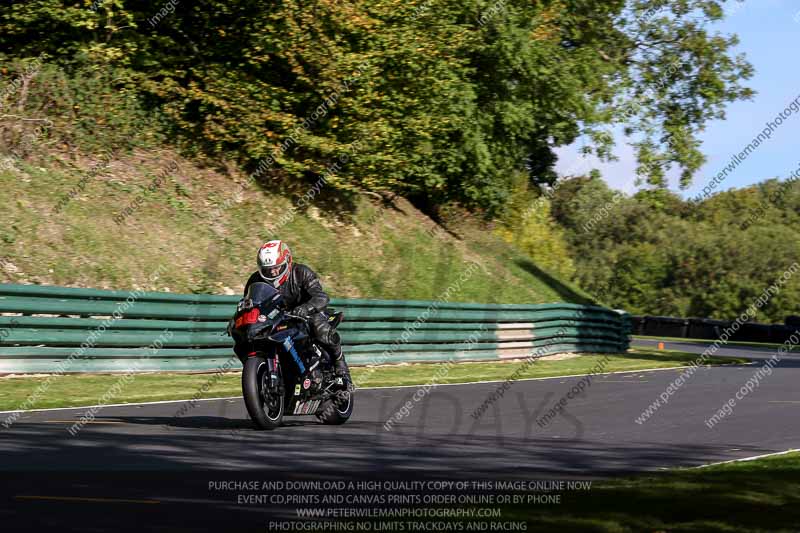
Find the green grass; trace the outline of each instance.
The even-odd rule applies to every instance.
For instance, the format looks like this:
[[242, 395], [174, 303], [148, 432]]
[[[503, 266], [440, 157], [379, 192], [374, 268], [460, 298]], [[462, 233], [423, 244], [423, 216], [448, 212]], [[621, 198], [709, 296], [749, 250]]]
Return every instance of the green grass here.
[[[124, 403], [187, 399], [195, 397], [208, 398], [240, 396], [240, 373], [214, 374], [163, 374], [138, 374], [131, 381], [123, 380], [118, 394], [103, 402], [99, 399], [122, 379], [120, 375], [65, 375], [61, 376], [0, 378], [0, 410], [14, 410], [38, 389], [44, 392], [35, 395], [40, 400], [31, 408], [47, 408], [94, 405], [100, 403]], [[602, 371], [607, 372], [672, 367], [686, 365], [698, 356], [692, 354], [636, 349], [627, 354], [609, 355], [587, 355], [561, 360], [543, 360], [529, 366], [519, 378], [551, 377], [587, 373], [604, 360]], [[441, 364], [410, 364], [372, 367], [353, 367], [352, 378], [359, 387], [371, 387], [424, 384], [432, 382]], [[518, 360], [501, 362], [457, 363], [444, 377], [437, 379], [434, 383], [459, 383], [475, 381], [506, 380], [523, 362]], [[710, 364], [728, 364], [742, 360], [711, 358]], [[200, 389], [208, 383], [207, 391], [200, 394]]]
[[796, 532], [800, 526], [800, 452], [751, 461], [732, 463], [705, 468], [672, 470], [661, 474], [640, 476], [593, 483], [589, 491], [573, 491], [562, 493], [562, 504], [503, 508], [503, 520], [527, 520], [529, 531], [573, 531], [605, 533], [649, 532], [699, 532], [744, 533], [767, 531]]
[[[250, 185], [237, 200], [238, 182], [247, 182], [247, 176], [233, 168], [224, 173], [198, 165], [167, 150], [139, 150], [110, 162], [106, 173], [88, 179], [84, 190], [57, 215], [52, 213], [59, 200], [79, 182], [94, 160], [76, 153], [76, 161], [44, 151], [37, 161], [15, 163], [14, 170], [0, 170], [0, 257], [6, 266], [0, 269], [0, 282], [52, 284], [96, 288], [168, 290], [175, 292], [238, 293], [254, 267], [256, 250], [266, 239], [283, 238], [292, 246], [296, 259], [315, 268], [331, 295], [341, 297], [437, 300], [450, 286], [457, 285], [452, 301], [525, 303], [586, 302], [590, 297], [569, 284], [548, 275], [474, 219], [458, 220], [457, 236], [446, 231], [401, 198], [388, 207], [367, 197], [357, 197], [352, 205], [345, 205], [331, 190], [323, 189], [308, 210], [297, 210], [293, 221], [271, 232], [269, 223], [286, 214], [305, 190], [290, 198]], [[121, 227], [112, 220], [140, 194], [146, 199]], [[162, 186], [149, 193], [145, 188], [176, 159], [180, 170], [170, 173]], [[469, 262], [476, 262], [483, 268], [463, 283], [458, 283]], [[162, 266], [161, 275], [155, 282], [148, 278]], [[216, 207], [231, 204], [222, 211]]]
[[[551, 377], [586, 374], [594, 369], [602, 362], [602, 372], [613, 372], [684, 366], [697, 359], [698, 355], [679, 352], [650, 350], [637, 348], [626, 354], [604, 354], [582, 355], [573, 358], [560, 360], [541, 360], [532, 365], [527, 366], [519, 379]], [[352, 378], [361, 386], [389, 386], [422, 384], [427, 383], [435, 372], [438, 365], [432, 364], [386, 366], [354, 369]], [[436, 383], [459, 383], [475, 381], [506, 380], [525, 361], [517, 360], [510, 360], [502, 362], [466, 362], [455, 365]], [[743, 363], [744, 359], [734, 359], [711, 358], [708, 364], [720, 364]]]

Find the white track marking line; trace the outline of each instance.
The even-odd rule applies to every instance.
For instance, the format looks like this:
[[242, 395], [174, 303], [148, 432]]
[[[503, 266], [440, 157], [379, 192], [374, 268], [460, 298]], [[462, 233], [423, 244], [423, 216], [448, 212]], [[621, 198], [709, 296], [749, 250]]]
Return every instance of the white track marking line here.
[[[79, 410], [97, 407], [101, 408], [146, 405], [152, 405], [198, 401], [241, 400], [242, 396], [223, 397], [196, 399], [187, 398], [187, 399], [144, 402], [137, 402], [113, 404], [80, 406], [70, 407], [21, 410], [0, 411], [1, 414], [45, 412], [52, 411]], [[592, 374], [596, 376], [626, 374], [641, 372], [651, 372], [683, 369], [687, 366], [620, 371]], [[441, 383], [431, 384], [435, 387], [501, 383], [507, 380], [489, 380], [480, 381], [453, 383]], [[589, 374], [584, 373], [568, 375], [518, 379], [512, 381], [533, 381], [583, 377]], [[425, 386], [425, 384], [416, 384], [412, 385], [388, 386], [360, 387], [356, 390], [372, 390], [414, 388]], [[728, 366], [726, 365], [713, 365], [717, 366]], [[705, 368], [712, 368], [711, 365]]]
[[693, 467], [688, 467], [691, 469], [696, 469], [739, 462], [744, 462], [756, 460], [764, 458], [784, 455], [800, 451], [800, 449], [790, 449], [780, 452], [776, 452], [743, 458], [711, 463]]

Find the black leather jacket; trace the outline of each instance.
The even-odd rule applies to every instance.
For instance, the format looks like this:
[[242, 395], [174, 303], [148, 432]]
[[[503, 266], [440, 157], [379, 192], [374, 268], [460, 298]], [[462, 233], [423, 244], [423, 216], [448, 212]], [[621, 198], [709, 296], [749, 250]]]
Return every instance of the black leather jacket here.
[[[325, 311], [329, 301], [329, 297], [323, 289], [319, 278], [315, 272], [306, 265], [293, 262], [291, 276], [278, 288], [288, 308], [292, 309], [302, 304], [312, 305], [316, 311]], [[245, 295], [250, 284], [264, 281], [257, 270], [249, 278], [244, 288]]]

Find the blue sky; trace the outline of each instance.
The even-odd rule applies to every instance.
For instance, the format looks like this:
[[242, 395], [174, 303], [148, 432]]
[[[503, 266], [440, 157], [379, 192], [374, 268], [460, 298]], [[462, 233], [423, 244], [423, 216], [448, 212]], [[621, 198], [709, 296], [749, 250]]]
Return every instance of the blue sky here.
[[[726, 119], [709, 123], [700, 137], [703, 143], [701, 148], [709, 160], [695, 177], [691, 187], [680, 193], [685, 197], [695, 197], [710, 180], [764, 128], [767, 120], [771, 120], [800, 94], [800, 0], [746, 0], [740, 4], [730, 3], [725, 21], [713, 26], [722, 33], [737, 33], [741, 41], [736, 51], [745, 53], [755, 70], [754, 76], [745, 83], [757, 92], [752, 100], [733, 103], [728, 106]], [[771, 177], [785, 178], [800, 165], [800, 114], [794, 114], [779, 127], [768, 141], [760, 145], [716, 190], [747, 186]], [[628, 192], [635, 191], [635, 164], [634, 151], [625, 142], [624, 136], [617, 135], [617, 145], [614, 152], [620, 161], [605, 163], [579, 155], [580, 141], [574, 145], [560, 149], [557, 171], [564, 175], [582, 174], [597, 167], [611, 187]], [[678, 191], [677, 180], [671, 179], [671, 189]]]

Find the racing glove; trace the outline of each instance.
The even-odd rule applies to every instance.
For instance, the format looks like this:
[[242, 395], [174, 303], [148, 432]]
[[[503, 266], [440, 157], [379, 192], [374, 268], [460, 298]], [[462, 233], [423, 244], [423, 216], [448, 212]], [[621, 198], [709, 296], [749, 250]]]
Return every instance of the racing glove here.
[[294, 308], [290, 314], [295, 315], [305, 319], [307, 319], [317, 310], [312, 306], [307, 304], [303, 304]]

